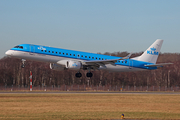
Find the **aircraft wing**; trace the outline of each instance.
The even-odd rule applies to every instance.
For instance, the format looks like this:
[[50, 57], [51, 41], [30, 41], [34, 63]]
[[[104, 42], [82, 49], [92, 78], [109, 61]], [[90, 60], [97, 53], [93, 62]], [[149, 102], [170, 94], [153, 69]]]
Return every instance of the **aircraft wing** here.
[[170, 65], [174, 63], [159, 63], [161, 64], [157, 64], [147, 65], [144, 66], [148, 67], [163, 67], [165, 65]]
[[86, 61], [83, 61], [82, 64], [84, 65], [97, 66], [101, 66], [105, 67], [105, 64], [111, 64], [115, 66], [115, 64], [117, 61], [118, 60], [122, 60], [129, 59], [129, 57], [133, 54], [131, 53], [126, 56], [118, 59], [114, 59], [102, 60]]

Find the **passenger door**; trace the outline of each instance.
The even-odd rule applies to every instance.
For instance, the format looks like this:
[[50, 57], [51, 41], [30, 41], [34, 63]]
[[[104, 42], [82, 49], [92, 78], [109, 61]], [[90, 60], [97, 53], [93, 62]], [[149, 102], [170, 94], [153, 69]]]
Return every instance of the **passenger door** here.
[[129, 59], [129, 69], [132, 69], [133, 67], [133, 60]]
[[30, 45], [30, 55], [34, 55], [35, 51], [35, 46], [34, 45]]

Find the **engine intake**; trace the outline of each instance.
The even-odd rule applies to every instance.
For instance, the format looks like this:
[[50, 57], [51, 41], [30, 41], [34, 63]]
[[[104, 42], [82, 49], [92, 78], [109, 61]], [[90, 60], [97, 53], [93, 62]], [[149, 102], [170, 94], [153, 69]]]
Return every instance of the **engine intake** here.
[[50, 63], [50, 69], [55, 70], [61, 71], [65, 69], [63, 66], [53, 63]]

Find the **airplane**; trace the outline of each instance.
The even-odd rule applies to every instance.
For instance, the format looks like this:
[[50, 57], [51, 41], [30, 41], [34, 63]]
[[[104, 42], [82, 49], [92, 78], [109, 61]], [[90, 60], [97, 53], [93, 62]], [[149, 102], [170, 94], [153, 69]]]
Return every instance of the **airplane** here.
[[46, 46], [30, 44], [22, 44], [18, 45], [13, 48], [12, 48], [4, 53], [8, 56], [19, 58], [22, 60], [22, 66], [20, 67], [24, 68], [26, 59], [28, 60], [32, 60], [37, 61], [46, 62], [50, 63], [50, 69], [55, 70], [59, 70], [59, 71], [67, 69], [75, 70], [79, 71], [74, 75], [78, 78], [79, 78], [83, 75], [80, 73], [80, 69], [87, 70], [88, 70], [87, 74], [85, 75], [88, 77], [92, 77], [93, 75], [91, 71], [92, 70], [106, 70], [110, 71], [121, 72], [149, 70], [154, 70], [165, 65], [173, 64], [171, 63], [166, 63], [156, 64], [157, 59], [159, 55], [163, 40], [159, 39], [157, 39], [142, 55], [137, 57], [131, 58], [129, 57], [133, 54], [131, 53], [124, 57], [120, 57], [104, 55], [92, 53], [78, 51], [59, 48], [50, 47]]

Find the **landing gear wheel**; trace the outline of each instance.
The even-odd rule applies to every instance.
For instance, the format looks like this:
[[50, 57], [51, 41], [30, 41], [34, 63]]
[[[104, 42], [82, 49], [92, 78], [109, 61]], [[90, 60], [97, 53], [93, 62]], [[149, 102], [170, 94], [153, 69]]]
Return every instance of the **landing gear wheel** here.
[[78, 78], [82, 77], [82, 74], [79, 72], [74, 75]]
[[24, 68], [25, 66], [25, 64], [23, 64], [22, 63], [21, 68]]
[[94, 75], [90, 72], [89, 72], [85, 75], [88, 77], [92, 77]]

